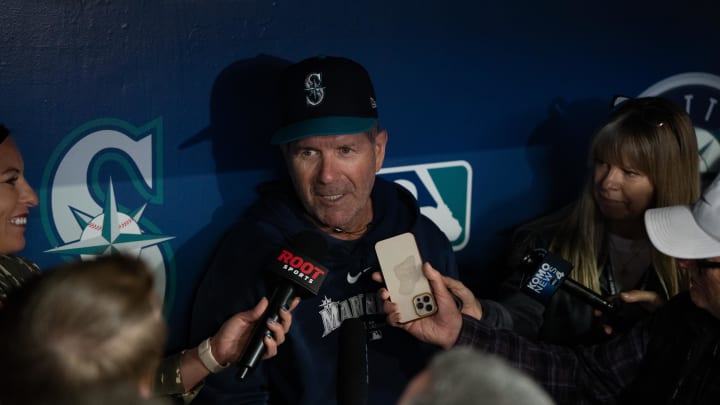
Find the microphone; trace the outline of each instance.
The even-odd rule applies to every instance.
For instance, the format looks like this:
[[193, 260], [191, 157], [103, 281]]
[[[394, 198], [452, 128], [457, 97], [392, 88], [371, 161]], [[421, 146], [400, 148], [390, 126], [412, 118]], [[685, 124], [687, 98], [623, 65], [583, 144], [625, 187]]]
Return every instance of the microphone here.
[[238, 367], [236, 378], [243, 381], [257, 365], [265, 351], [263, 339], [266, 335], [272, 337], [272, 333], [267, 327], [267, 320], [277, 321], [279, 317], [279, 312], [283, 307], [287, 308], [296, 295], [316, 295], [327, 275], [328, 270], [313, 258], [326, 256], [327, 244], [321, 235], [312, 231], [304, 231], [292, 236], [289, 248], [280, 248], [268, 267], [269, 273], [280, 281], [269, 299], [269, 304], [260, 320], [253, 329], [251, 337], [240, 359], [237, 363]]
[[337, 373], [337, 391], [338, 405], [368, 405], [368, 388], [367, 333], [364, 321], [357, 318], [348, 318], [343, 321], [339, 329], [339, 339]]
[[621, 301], [611, 301], [604, 298], [592, 290], [567, 277], [573, 267], [571, 263], [544, 249], [537, 248], [530, 251], [523, 257], [522, 264], [527, 270], [522, 282], [521, 290], [531, 297], [547, 305], [552, 297], [560, 288], [589, 305], [611, 316], [617, 316], [622, 307]]

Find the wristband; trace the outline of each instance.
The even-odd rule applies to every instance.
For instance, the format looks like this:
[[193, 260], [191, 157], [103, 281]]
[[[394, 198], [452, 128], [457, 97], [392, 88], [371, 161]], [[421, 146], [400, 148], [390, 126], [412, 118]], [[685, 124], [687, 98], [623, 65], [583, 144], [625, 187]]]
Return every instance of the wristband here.
[[229, 364], [222, 365], [218, 363], [218, 362], [213, 355], [211, 350], [210, 339], [212, 338], [208, 338], [199, 345], [198, 350], [198, 354], [201, 361], [206, 368], [212, 373], [217, 373], [223, 370], [229, 366]]

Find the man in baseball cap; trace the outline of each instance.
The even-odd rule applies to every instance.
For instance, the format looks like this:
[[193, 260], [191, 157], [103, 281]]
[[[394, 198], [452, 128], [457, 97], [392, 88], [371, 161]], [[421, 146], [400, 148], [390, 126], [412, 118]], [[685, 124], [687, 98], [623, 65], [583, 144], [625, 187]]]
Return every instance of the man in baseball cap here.
[[677, 258], [680, 266], [687, 271], [691, 281], [690, 296], [694, 304], [720, 319], [720, 175], [704, 192], [700, 200], [690, 206], [675, 206], [648, 210], [645, 214], [646, 227], [650, 240], [657, 249], [669, 256]]
[[[218, 328], [220, 320], [243, 308], [250, 308], [261, 297], [270, 295], [275, 285], [266, 278], [268, 262], [297, 235], [309, 231], [318, 232], [327, 243], [327, 255], [315, 259], [330, 269], [317, 296], [305, 296], [293, 314], [293, 326], [288, 333], [286, 349], [270, 362], [262, 362], [242, 382], [235, 379], [236, 371], [224, 371], [208, 378], [199, 399], [203, 403], [253, 403], [336, 404], [340, 397], [366, 398], [371, 404], [391, 404], [396, 402], [410, 378], [421, 369], [435, 350], [402, 331], [387, 326], [376, 295], [378, 285], [370, 278], [378, 263], [374, 248], [376, 242], [406, 232], [414, 233], [422, 256], [445, 274], [457, 277], [457, 268], [452, 248], [446, 236], [430, 219], [421, 215], [415, 197], [402, 187], [376, 176], [384, 161], [388, 133], [378, 125], [378, 104], [368, 72], [357, 62], [343, 57], [321, 56], [303, 60], [288, 67], [281, 76], [278, 106], [281, 125], [270, 141], [279, 146], [288, 169], [289, 178], [261, 186], [259, 200], [251, 207], [243, 221], [231, 231], [221, 246], [197, 293], [193, 316], [192, 335], [195, 340]], [[367, 346], [343, 349], [348, 343], [339, 340], [339, 330], [345, 319], [362, 319], [366, 335], [354, 342], [368, 342]], [[367, 364], [345, 364], [337, 354], [341, 349], [367, 353]], [[302, 277], [304, 273], [291, 267], [285, 270]], [[355, 377], [341, 377], [350, 370], [358, 371]]]

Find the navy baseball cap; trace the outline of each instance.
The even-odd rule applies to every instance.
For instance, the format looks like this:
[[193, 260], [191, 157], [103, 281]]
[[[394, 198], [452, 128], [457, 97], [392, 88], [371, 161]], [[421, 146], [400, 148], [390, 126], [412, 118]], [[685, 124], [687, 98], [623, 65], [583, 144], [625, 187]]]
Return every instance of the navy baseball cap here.
[[319, 56], [306, 59], [290, 66], [284, 72], [279, 83], [280, 127], [271, 138], [271, 144], [282, 144], [313, 136], [326, 135], [349, 134], [365, 132], [376, 126], [378, 117], [375, 94], [368, 72], [358, 63], [346, 58], [326, 56]]

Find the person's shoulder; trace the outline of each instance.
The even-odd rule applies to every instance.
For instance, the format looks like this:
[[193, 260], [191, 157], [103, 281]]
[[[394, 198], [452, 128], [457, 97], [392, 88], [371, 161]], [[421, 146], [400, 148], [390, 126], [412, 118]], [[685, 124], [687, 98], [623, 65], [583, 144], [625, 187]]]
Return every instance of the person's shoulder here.
[[694, 304], [688, 292], [684, 292], [675, 296], [660, 308], [653, 313], [649, 321], [650, 329], [661, 334], [670, 330], [681, 330], [686, 331], [695, 330], [709, 324], [717, 325], [719, 321], [710, 314], [710, 313]]
[[264, 230], [281, 229], [297, 229], [307, 227], [306, 212], [292, 184], [289, 180], [280, 179], [266, 182], [258, 186], [258, 198], [245, 212], [241, 220], [236, 226], [238, 228], [258, 227], [260, 231]]
[[22, 268], [32, 272], [40, 272], [38, 265], [34, 262], [26, 258], [21, 256], [11, 255], [0, 255], [0, 266], [4, 266], [16, 268]]
[[679, 309], [691, 307], [695, 306], [692, 301], [689, 292], [682, 292], [671, 298], [666, 305], [667, 307], [675, 309]]
[[685, 291], [678, 294], [673, 297], [657, 311], [666, 313], [672, 316], [677, 316], [682, 317], [690, 312], [698, 312], [705, 313], [706, 311], [698, 307], [692, 300], [689, 292]]
[[291, 184], [283, 180], [270, 180], [257, 186], [258, 197], [229, 227], [223, 236], [224, 240], [242, 238], [246, 236], [254, 237], [258, 232], [264, 235], [266, 233], [275, 234], [277, 229], [286, 228], [285, 223], [293, 221], [298, 215], [295, 211], [301, 209]]
[[418, 238], [424, 239], [429, 246], [435, 250], [442, 252], [448, 253], [453, 251], [452, 244], [446, 233], [433, 221], [421, 215], [415, 228], [414, 232]]
[[21, 256], [7, 255], [0, 255], [0, 280], [11, 281], [18, 286], [26, 281], [30, 278], [40, 273], [39, 267], [32, 261]]
[[515, 244], [535, 245], [537, 247], [542, 247], [555, 237], [567, 219], [571, 214], [573, 209], [573, 205], [567, 205], [557, 210], [545, 215], [543, 215], [533, 220], [519, 226], [514, 230], [512, 238]]
[[301, 204], [291, 180], [289, 179], [284, 178], [280, 179], [275, 179], [263, 182], [256, 187], [257, 199], [253, 205], [254, 207], [263, 206], [285, 206], [289, 205], [294, 206]]
[[390, 181], [380, 176], [376, 176], [372, 192], [372, 199], [388, 202], [400, 202], [412, 206], [415, 210], [417, 206], [417, 200], [415, 195], [405, 187], [395, 182]]

